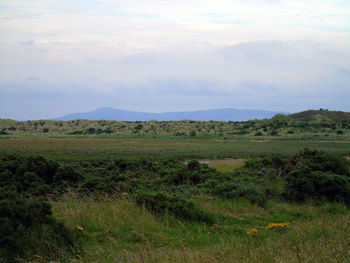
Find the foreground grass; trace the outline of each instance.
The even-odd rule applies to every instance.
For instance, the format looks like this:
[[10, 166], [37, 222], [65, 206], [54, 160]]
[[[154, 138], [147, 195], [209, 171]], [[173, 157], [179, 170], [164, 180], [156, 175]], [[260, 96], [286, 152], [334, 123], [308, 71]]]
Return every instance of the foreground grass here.
[[[204, 196], [194, 197], [193, 201], [216, 216], [217, 225], [213, 226], [200, 223], [181, 221], [168, 216], [159, 217], [150, 213], [145, 209], [136, 206], [129, 197], [110, 197], [102, 198], [87, 197], [83, 198], [71, 193], [56, 201], [52, 201], [53, 209], [55, 216], [65, 221], [68, 227], [75, 228], [80, 225], [84, 230], [80, 232], [83, 252], [73, 262], [350, 262], [350, 213], [349, 209], [340, 204], [323, 203], [318, 205], [311, 203], [301, 205], [285, 203], [280, 201], [270, 201], [265, 208], [261, 208], [244, 201], [225, 201], [212, 199]], [[289, 222], [290, 226], [286, 229], [274, 230], [266, 230], [266, 225], [272, 222]], [[245, 231], [255, 227], [258, 231], [257, 235], [247, 235]]]

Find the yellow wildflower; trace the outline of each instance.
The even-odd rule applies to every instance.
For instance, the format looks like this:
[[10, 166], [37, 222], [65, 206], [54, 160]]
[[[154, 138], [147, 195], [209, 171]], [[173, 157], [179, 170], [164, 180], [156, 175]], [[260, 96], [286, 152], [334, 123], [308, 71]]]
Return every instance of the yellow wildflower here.
[[254, 229], [250, 229], [246, 231], [246, 234], [249, 235], [256, 235], [258, 232], [258, 230], [253, 228]]
[[84, 228], [78, 225], [77, 224], [76, 228], [81, 231], [85, 230], [84, 229]]
[[278, 229], [283, 229], [288, 227], [290, 223], [271, 223], [267, 226], [266, 227], [267, 230]]

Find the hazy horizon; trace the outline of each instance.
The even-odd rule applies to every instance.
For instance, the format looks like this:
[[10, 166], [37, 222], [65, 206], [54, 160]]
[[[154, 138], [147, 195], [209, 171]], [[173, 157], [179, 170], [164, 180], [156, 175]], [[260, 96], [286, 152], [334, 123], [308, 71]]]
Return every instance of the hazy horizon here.
[[346, 0], [253, 0], [183, 1], [157, 0], [117, 2], [110, 0], [12, 0], [0, 2], [0, 68], [0, 118], [9, 118], [18, 120], [35, 119], [46, 119], [73, 113], [88, 112], [101, 107], [110, 107], [127, 110], [153, 113], [228, 108], [291, 112], [323, 108], [350, 112], [350, 2]]

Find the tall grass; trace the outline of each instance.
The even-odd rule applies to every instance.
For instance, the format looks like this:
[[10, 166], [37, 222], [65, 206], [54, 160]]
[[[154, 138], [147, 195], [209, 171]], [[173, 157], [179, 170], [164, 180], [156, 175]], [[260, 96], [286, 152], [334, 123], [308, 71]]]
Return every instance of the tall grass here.
[[350, 224], [349, 217], [344, 216], [336, 219], [331, 219], [323, 217], [318, 219], [296, 225], [291, 230], [286, 233], [270, 233], [270, 236], [263, 240], [258, 237], [253, 237], [242, 243], [227, 243], [219, 244], [214, 248], [210, 248], [207, 250], [189, 250], [185, 248], [174, 251], [167, 251], [148, 253], [146, 261], [140, 251], [132, 262], [189, 262], [193, 263], [230, 262], [245, 262], [249, 263], [254, 262], [260, 263], [281, 262], [289, 263], [302, 262], [332, 262], [343, 263], [350, 262], [350, 251], [349, 228]]
[[147, 243], [150, 247], [155, 241], [159, 246], [168, 238], [163, 235], [163, 230], [167, 226], [160, 223], [160, 221], [145, 209], [141, 209], [127, 198], [111, 197], [106, 198], [102, 197], [80, 197], [73, 193], [69, 193], [60, 200], [52, 203], [55, 216], [65, 221], [68, 226], [75, 227], [79, 226], [83, 228], [81, 232], [81, 239], [85, 253], [81, 255], [82, 262], [102, 262], [113, 262], [112, 259], [118, 256], [124, 251], [132, 249], [138, 249], [138, 247], [144, 247]]
[[[195, 203], [216, 215], [218, 225], [211, 226], [206, 224], [181, 221], [166, 215], [162, 217], [156, 217], [145, 209], [137, 206], [129, 197], [82, 197], [72, 193], [66, 195], [60, 200], [52, 201], [53, 209], [55, 216], [65, 221], [68, 226], [72, 227], [81, 226], [84, 230], [80, 231], [83, 253], [73, 262], [205, 262], [336, 262], [350, 262], [350, 210], [341, 204], [325, 203], [321, 204], [307, 203], [302, 205], [282, 202], [277, 200], [268, 202], [267, 206], [263, 209], [244, 201], [227, 201], [211, 199], [204, 196], [193, 198]], [[290, 226], [283, 231], [266, 230], [266, 225], [272, 222], [291, 222]], [[245, 230], [256, 227], [259, 231], [257, 235], [248, 236]]]

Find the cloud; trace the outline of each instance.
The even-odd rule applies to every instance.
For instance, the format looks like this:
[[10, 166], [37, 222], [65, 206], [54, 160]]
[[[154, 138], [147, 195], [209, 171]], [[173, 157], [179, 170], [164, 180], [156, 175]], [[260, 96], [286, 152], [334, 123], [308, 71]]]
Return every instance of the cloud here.
[[[348, 110], [350, 75], [350, 38], [349, 27], [350, 7], [348, 1], [283, 0], [279, 1], [237, 0], [195, 0], [183, 1], [158, 0], [142, 1], [134, 0], [118, 2], [110, 0], [69, 1], [47, 0], [38, 1], [26, 0], [13, 0], [3, 5], [0, 53], [1, 72], [0, 79], [0, 114], [20, 118], [26, 114], [33, 116], [50, 117], [77, 111], [87, 111], [100, 106], [109, 106], [148, 111], [190, 110], [200, 108], [235, 107], [292, 111], [318, 106], [326, 108], [341, 107]], [[25, 111], [19, 110], [19, 105], [26, 105], [29, 110]], [[36, 105], [46, 105], [44, 111]]]
[[243, 108], [258, 108], [276, 110], [294, 111], [320, 107], [350, 110], [348, 103], [350, 99], [348, 87], [350, 80], [350, 54], [327, 48], [324, 43], [267, 41], [242, 43], [218, 49], [184, 51], [164, 54], [147, 53], [90, 61], [83, 63], [57, 63], [42, 65], [39, 71], [36, 67], [27, 78], [12, 80], [1, 83], [3, 101], [0, 110], [14, 113], [14, 101], [18, 100], [32, 110], [32, 115], [43, 114], [41, 107], [32, 105], [46, 105], [50, 100], [51, 110], [47, 109], [43, 117], [47, 118], [76, 111], [85, 111], [102, 106], [110, 106], [128, 109], [158, 112], [174, 110], [189, 110], [228, 107]]
[[18, 43], [21, 45], [28, 46], [32, 46], [34, 44], [34, 40], [29, 40], [25, 41]]

